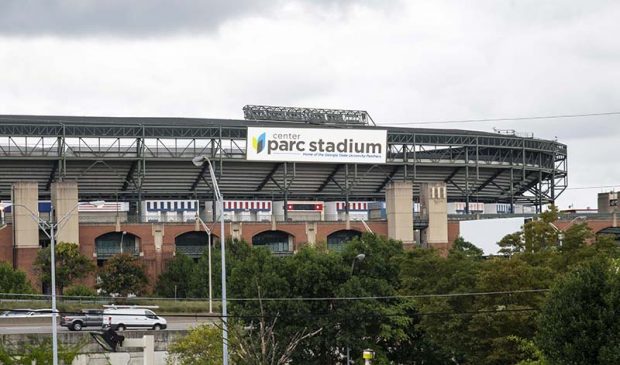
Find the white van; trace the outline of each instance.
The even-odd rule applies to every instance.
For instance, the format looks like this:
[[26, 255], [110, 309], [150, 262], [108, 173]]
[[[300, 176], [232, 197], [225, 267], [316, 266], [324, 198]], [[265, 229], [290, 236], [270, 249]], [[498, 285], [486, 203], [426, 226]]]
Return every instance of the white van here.
[[148, 308], [131, 306], [114, 306], [104, 309], [103, 314], [103, 327], [105, 328], [112, 327], [119, 331], [123, 331], [129, 328], [135, 328], [159, 330], [168, 328], [166, 319], [158, 315]]

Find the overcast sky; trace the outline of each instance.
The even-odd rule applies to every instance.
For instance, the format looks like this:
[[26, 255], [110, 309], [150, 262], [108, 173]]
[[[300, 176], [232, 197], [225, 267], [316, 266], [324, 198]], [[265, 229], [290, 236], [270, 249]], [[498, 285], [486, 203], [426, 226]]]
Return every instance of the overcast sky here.
[[[377, 123], [387, 125], [419, 122], [611, 112], [620, 112], [620, 1], [520, 0], [456, 1], [322, 0], [291, 1], [277, 0], [105, 0], [4, 0], [0, 2], [0, 114], [51, 114], [74, 115], [209, 117], [242, 118], [242, 105], [251, 104], [366, 109]], [[533, 133], [540, 138], [556, 138], [569, 146], [569, 189], [559, 201], [560, 206], [596, 207], [596, 194], [604, 189], [575, 189], [582, 187], [617, 185], [620, 190], [620, 115], [583, 118], [419, 125], [412, 126], [473, 129], [490, 132], [495, 127]]]

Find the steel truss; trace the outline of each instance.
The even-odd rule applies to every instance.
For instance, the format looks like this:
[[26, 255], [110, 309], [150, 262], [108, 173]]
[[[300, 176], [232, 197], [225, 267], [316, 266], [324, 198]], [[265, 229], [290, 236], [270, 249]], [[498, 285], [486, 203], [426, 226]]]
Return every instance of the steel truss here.
[[227, 198], [322, 199], [329, 200], [380, 199], [387, 184], [394, 180], [412, 180], [416, 189], [419, 182], [445, 181], [449, 189], [449, 199], [453, 201], [523, 203], [541, 206], [555, 201], [567, 188], [567, 146], [555, 141], [470, 131], [430, 129], [384, 128], [388, 130], [388, 149], [386, 165], [271, 163], [254, 163], [245, 160], [247, 126], [309, 127], [302, 123], [170, 118], [98, 118], [18, 116], [0, 116], [0, 174], [0, 197], [7, 199], [12, 181], [34, 179], [41, 181], [40, 190], [48, 192], [52, 181], [67, 179], [77, 179], [82, 197], [111, 198], [140, 201], [145, 198], [208, 197], [213, 193], [203, 177], [205, 172], [193, 168], [189, 160], [198, 154], [211, 157], [222, 180], [222, 190]]

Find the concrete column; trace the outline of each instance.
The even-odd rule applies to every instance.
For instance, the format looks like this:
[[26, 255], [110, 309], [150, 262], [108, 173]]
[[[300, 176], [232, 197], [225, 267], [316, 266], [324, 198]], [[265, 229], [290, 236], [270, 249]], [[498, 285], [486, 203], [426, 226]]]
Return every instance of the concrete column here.
[[386, 197], [386, 211], [388, 227], [388, 237], [393, 239], [400, 240], [406, 245], [410, 245], [414, 243], [413, 221], [413, 189], [412, 182], [408, 181], [393, 181], [387, 187], [385, 191]]
[[421, 188], [420, 205], [422, 218], [428, 219], [428, 228], [422, 232], [422, 242], [430, 247], [445, 250], [449, 249], [448, 234], [447, 203], [447, 188], [445, 183], [440, 182], [438, 183], [430, 183], [422, 184]]
[[67, 242], [79, 244], [79, 227], [78, 208], [76, 207], [78, 203], [78, 191], [77, 182], [72, 181], [52, 183], [51, 188], [52, 207], [54, 208], [55, 216], [55, 222], [63, 221], [60, 225], [56, 236], [58, 242]]
[[14, 245], [17, 249], [22, 248], [39, 248], [39, 228], [37, 220], [38, 218], [38, 186], [36, 182], [25, 181], [17, 182], [12, 185], [12, 202], [14, 205], [11, 210], [13, 217], [14, 239]]
[[317, 227], [317, 223], [315, 222], [306, 222], [305, 225], [305, 231], [307, 238], [307, 243], [312, 246], [315, 246], [316, 242]]
[[231, 222], [231, 228], [230, 226], [231, 232], [231, 238], [234, 240], [241, 240], [242, 236], [242, 222]]
[[[154, 223], [156, 224], [152, 224], [152, 232], [154, 244], [155, 252], [158, 254], [162, 254], [163, 240], [165, 233], [164, 227], [165, 227], [163, 223]], [[139, 251], [144, 252], [144, 250], [141, 246]]]
[[608, 192], [604, 193], [598, 193], [598, 214], [609, 214], [613, 213], [618, 206], [619, 202], [618, 201], [618, 193], [614, 192]]
[[[152, 224], [152, 232], [155, 251], [155, 277], [157, 277], [162, 273], [164, 269], [162, 253], [163, 253], [163, 244], [165, 232], [165, 225], [162, 223], [158, 223], [156, 224]], [[144, 252], [143, 242], [140, 242], [140, 253], [141, 257]]]
[[38, 186], [36, 182], [22, 181], [13, 184], [11, 193], [13, 206], [11, 211], [13, 216], [13, 267], [25, 271], [28, 278], [35, 288], [39, 282], [33, 266], [39, 249], [39, 226], [37, 221], [38, 215]]

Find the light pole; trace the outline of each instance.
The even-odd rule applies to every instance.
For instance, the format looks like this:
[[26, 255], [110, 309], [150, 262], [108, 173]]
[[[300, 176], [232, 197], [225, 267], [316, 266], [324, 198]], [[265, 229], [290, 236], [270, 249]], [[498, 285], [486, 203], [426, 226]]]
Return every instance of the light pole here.
[[228, 365], [228, 337], [227, 314], [226, 280], [225, 251], [224, 217], [224, 209], [223, 198], [221, 194], [215, 173], [212, 166], [211, 162], [207, 156], [201, 155], [203, 156], [197, 156], [192, 159], [193, 164], [197, 167], [201, 167], [206, 162], [208, 165], [215, 197], [217, 201], [217, 205], [220, 219], [221, 264], [222, 299], [222, 318], [223, 340], [223, 365]]
[[560, 230], [556, 225], [550, 222], [549, 225], [555, 230], [558, 235], [558, 238], [560, 247], [562, 247], [566, 230], [572, 226], [575, 221], [580, 220], [587, 220], [587, 217], [583, 216], [577, 216], [568, 223], [564, 228], [564, 230]]
[[127, 233], [128, 232], [124, 231], [121, 233], [120, 246], [120, 253], [123, 254], [123, 245], [124, 237]]
[[357, 255], [352, 262], [351, 269], [351, 276], [353, 275], [355, 264], [358, 260], [360, 262], [364, 260], [366, 256], [364, 253], [361, 253]]
[[[353, 276], [355, 265], [355, 264], [358, 260], [360, 262], [364, 260], [366, 256], [364, 253], [360, 253], [353, 259], [351, 267], [351, 272], [350, 276]], [[351, 347], [347, 346], [347, 355], [346, 353], [347, 359], [347, 365], [349, 365], [351, 364], [350, 357], [350, 348]]]
[[[93, 201], [95, 202], [83, 203], [78, 202], [78, 203], [54, 223], [46, 221], [42, 219], [26, 206], [21, 204], [12, 204], [13, 207], [19, 207], [24, 209], [30, 213], [32, 218], [36, 221], [39, 227], [50, 240], [50, 257], [51, 275], [52, 319], [52, 339], [53, 365], [58, 365], [58, 350], [57, 327], [56, 285], [55, 254], [55, 245], [56, 235], [62, 227], [62, 225], [81, 204], [91, 204], [98, 208], [102, 207], [104, 203], [103, 201]], [[13, 217], [15, 218], [16, 213], [13, 209]], [[53, 213], [50, 219], [53, 220]], [[51, 212], [54, 212], [53, 207], [52, 208]]]
[[199, 216], [197, 213], [196, 219], [202, 226], [208, 236], [208, 280], [209, 302], [209, 313], [212, 313], [212, 271], [211, 254], [212, 234], [211, 230]]
[[0, 203], [0, 227], [4, 226], [5, 222], [5, 216], [4, 212], [5, 206], [3, 203]]

